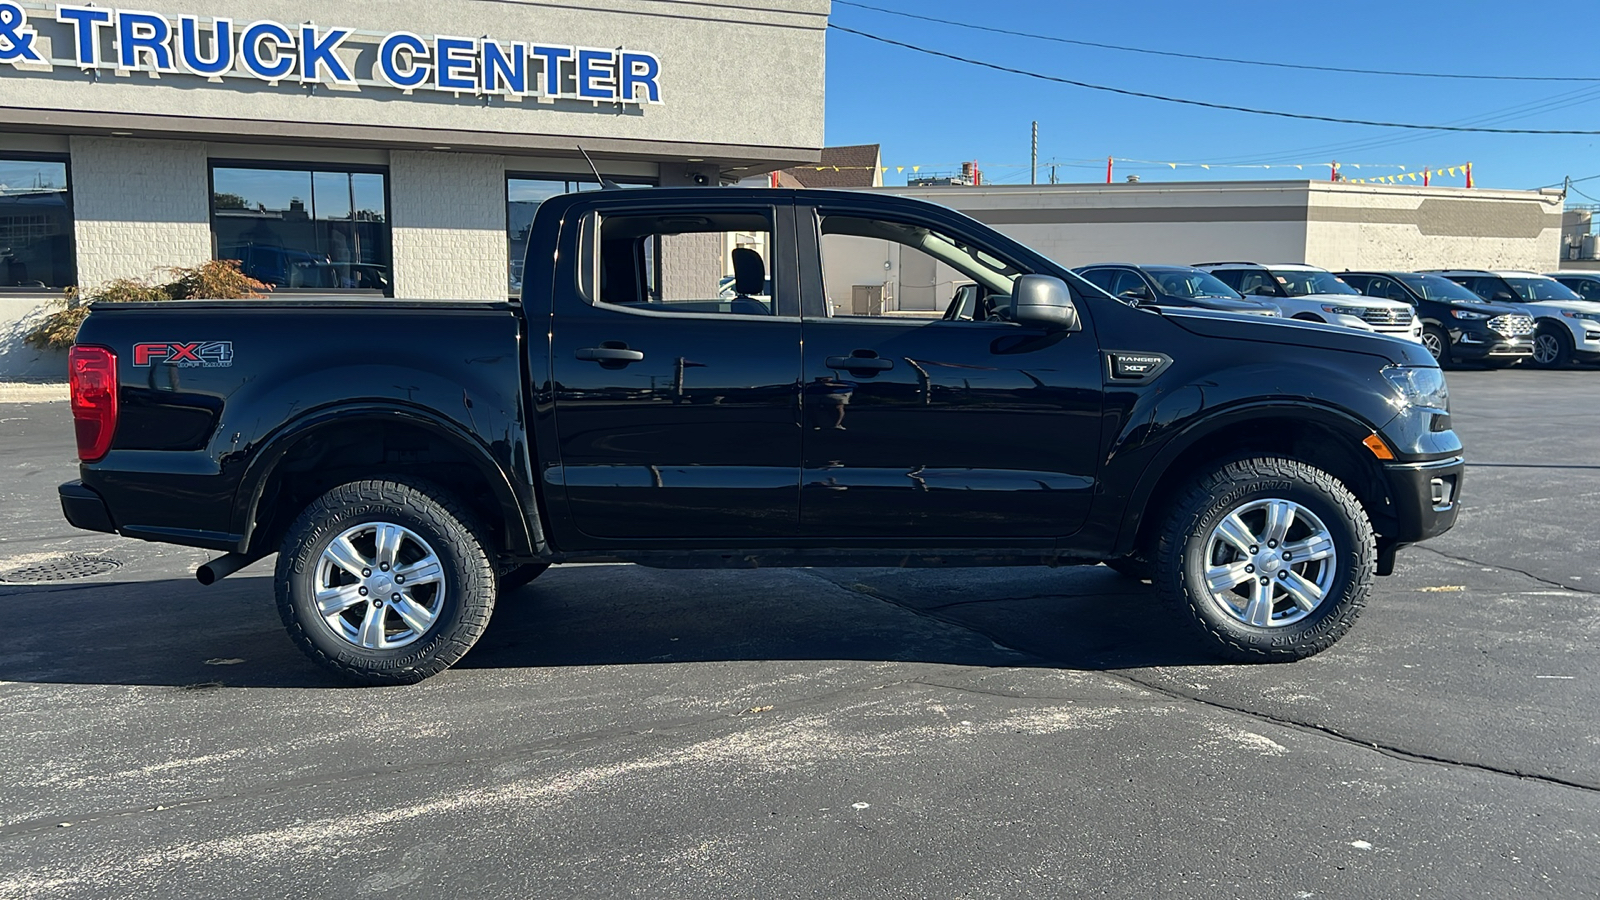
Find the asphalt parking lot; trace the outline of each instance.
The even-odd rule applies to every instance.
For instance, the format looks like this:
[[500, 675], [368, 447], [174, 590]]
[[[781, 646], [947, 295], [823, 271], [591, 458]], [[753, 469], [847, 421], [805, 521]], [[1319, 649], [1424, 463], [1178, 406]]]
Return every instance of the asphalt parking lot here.
[[0, 572], [63, 551], [112, 555], [122, 566], [84, 581], [0, 587], [0, 898], [288, 896], [661, 897], [1594, 897], [1600, 889], [1600, 372], [1453, 371], [1455, 422], [1470, 452], [1462, 519], [1450, 535], [1404, 553], [1350, 636], [1326, 654], [1287, 666], [1220, 666], [1199, 655], [1144, 588], [1105, 569], [658, 571], [622, 566], [559, 568], [503, 601], [483, 641], [456, 669], [414, 688], [348, 689], [333, 682], [289, 644], [272, 605], [269, 560], [208, 589], [191, 576], [207, 553], [75, 532], [60, 519], [54, 487], [75, 472], [67, 404], [0, 404]]

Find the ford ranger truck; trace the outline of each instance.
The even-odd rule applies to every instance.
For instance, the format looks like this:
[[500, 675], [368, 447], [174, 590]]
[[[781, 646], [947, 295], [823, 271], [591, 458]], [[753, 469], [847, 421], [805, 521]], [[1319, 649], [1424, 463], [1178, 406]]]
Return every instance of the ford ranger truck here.
[[[95, 305], [69, 358], [81, 478], [59, 488], [66, 519], [79, 528], [219, 551], [197, 574], [207, 584], [274, 553], [276, 605], [293, 641], [320, 665], [360, 683], [414, 683], [452, 666], [482, 634], [497, 599], [557, 564], [608, 561], [664, 567], [1089, 565], [1099, 563], [1148, 581], [1217, 656], [1242, 661], [1294, 661], [1328, 648], [1346, 632], [1401, 548], [1447, 531], [1457, 518], [1464, 464], [1441, 371], [1422, 345], [1349, 329], [1126, 304], [1009, 237], [949, 209], [911, 199], [851, 192], [691, 188], [573, 193], [543, 202], [532, 222], [519, 299], [493, 302], [286, 298]], [[949, 319], [941, 288], [971, 282], [975, 302]]]

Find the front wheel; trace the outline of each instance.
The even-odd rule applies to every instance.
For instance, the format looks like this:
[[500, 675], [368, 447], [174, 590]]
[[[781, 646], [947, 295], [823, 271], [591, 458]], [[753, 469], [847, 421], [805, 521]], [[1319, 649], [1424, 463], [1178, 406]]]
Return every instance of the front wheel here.
[[1421, 341], [1423, 346], [1440, 366], [1448, 366], [1452, 361], [1450, 350], [1450, 340], [1448, 335], [1443, 329], [1433, 325], [1428, 325], [1424, 327]]
[[1336, 643], [1351, 626], [1368, 598], [1375, 572], [1376, 546], [1370, 521], [1354, 495], [1335, 477], [1303, 462], [1266, 456], [1229, 463], [1194, 481], [1175, 507], [1160, 536], [1156, 555], [1156, 585], [1218, 655], [1237, 661], [1289, 661], [1308, 657]]
[[375, 685], [413, 684], [440, 672], [461, 659], [481, 635], [491, 616], [496, 595], [496, 575], [470, 515], [443, 490], [425, 483], [375, 480], [354, 482], [335, 487], [311, 504], [291, 526], [279, 556], [275, 577], [279, 612], [294, 642], [318, 664], [352, 681]]
[[1538, 368], [1551, 369], [1563, 368], [1571, 363], [1573, 354], [1573, 345], [1569, 335], [1563, 329], [1541, 328], [1535, 335], [1531, 363]]

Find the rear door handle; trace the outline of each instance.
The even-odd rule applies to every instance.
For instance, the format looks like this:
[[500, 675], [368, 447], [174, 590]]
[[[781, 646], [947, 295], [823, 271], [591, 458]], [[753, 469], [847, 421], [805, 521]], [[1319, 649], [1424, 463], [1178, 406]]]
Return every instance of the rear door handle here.
[[875, 357], [851, 356], [831, 356], [826, 358], [825, 363], [827, 367], [837, 370], [856, 371], [886, 371], [893, 368], [893, 360]]
[[609, 362], [631, 362], [642, 361], [645, 357], [641, 351], [622, 348], [604, 347], [580, 348], [575, 351], [576, 359], [584, 361]]

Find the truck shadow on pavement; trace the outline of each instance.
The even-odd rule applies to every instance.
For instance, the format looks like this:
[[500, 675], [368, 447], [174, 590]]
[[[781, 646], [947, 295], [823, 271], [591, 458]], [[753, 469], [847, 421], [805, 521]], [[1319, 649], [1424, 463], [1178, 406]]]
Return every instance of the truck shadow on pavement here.
[[[628, 566], [563, 567], [502, 598], [481, 641], [455, 668], [474, 670], [772, 660], [852, 660], [1099, 670], [1215, 663], [1161, 605], [1151, 589], [1098, 567], [1090, 569], [660, 571]], [[347, 686], [312, 663], [290, 642], [277, 615], [270, 578], [237, 576], [208, 589], [186, 579], [6, 588], [0, 592], [1, 681], [31, 683], [149, 685], [200, 691], [226, 687], [322, 688]]]

